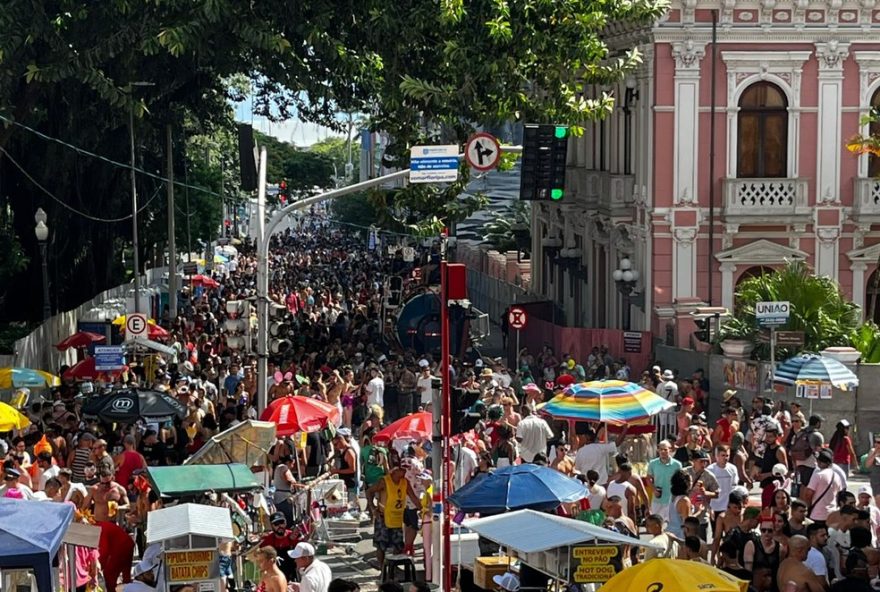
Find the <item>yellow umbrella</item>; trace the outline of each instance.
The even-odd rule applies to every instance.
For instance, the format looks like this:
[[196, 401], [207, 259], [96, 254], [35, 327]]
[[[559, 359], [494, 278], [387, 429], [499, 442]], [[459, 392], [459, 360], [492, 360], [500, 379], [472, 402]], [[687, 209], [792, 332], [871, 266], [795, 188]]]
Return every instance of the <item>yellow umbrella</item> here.
[[[127, 315], [122, 315], [113, 320], [112, 323], [114, 325], [120, 325], [120, 326], [124, 325], [126, 321]], [[152, 325], [156, 325], [156, 321], [153, 319], [148, 319], [148, 324]]]
[[16, 429], [22, 429], [28, 427], [31, 423], [29, 419], [17, 410], [6, 403], [0, 402], [0, 432], [10, 431]]
[[0, 389], [30, 388], [35, 389], [56, 387], [61, 385], [60, 379], [56, 376], [44, 371], [27, 368], [7, 367], [0, 369]]
[[691, 561], [657, 558], [625, 569], [606, 582], [598, 592], [626, 592], [646, 590], [660, 590], [672, 592], [748, 592], [748, 582], [736, 578], [729, 574], [707, 564]]

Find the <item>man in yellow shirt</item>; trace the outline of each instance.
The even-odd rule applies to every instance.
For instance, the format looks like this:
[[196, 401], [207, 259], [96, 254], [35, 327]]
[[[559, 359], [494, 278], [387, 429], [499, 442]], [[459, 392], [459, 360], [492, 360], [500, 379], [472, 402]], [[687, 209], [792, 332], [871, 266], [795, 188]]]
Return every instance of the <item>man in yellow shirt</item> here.
[[[377, 482], [366, 491], [366, 503], [367, 511], [373, 519], [374, 523], [373, 543], [377, 550], [377, 556], [380, 571], [384, 568], [384, 559], [389, 550], [391, 554], [399, 554], [403, 551], [404, 543], [403, 527], [407, 496], [417, 507], [421, 507], [420, 501], [405, 476], [405, 469], [398, 465], [391, 467], [390, 473]], [[374, 502], [378, 495], [378, 503]]]

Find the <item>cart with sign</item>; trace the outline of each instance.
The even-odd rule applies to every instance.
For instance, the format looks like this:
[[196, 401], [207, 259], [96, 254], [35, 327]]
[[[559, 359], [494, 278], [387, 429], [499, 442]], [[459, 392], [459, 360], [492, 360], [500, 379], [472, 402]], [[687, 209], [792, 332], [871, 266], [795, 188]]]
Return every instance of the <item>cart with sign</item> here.
[[148, 545], [159, 544], [162, 550], [157, 589], [171, 591], [181, 589], [188, 586], [201, 592], [219, 592], [224, 589], [221, 585], [221, 565], [225, 560], [220, 549], [233, 538], [232, 521], [228, 509], [197, 504], [182, 504], [173, 507], [155, 510], [148, 514], [146, 536]]

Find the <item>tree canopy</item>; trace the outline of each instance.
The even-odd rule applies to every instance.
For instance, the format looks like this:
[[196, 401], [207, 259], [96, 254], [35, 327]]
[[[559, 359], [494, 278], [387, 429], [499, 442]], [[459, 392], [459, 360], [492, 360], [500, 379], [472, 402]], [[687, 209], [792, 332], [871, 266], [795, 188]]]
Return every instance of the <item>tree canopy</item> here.
[[[219, 155], [204, 168], [187, 137], [231, 134], [230, 102], [251, 93], [256, 113], [276, 118], [296, 117], [344, 130], [348, 113], [363, 114], [371, 129], [386, 131], [393, 140], [388, 154], [404, 165], [408, 147], [419, 142], [462, 142], [476, 124], [518, 119], [579, 125], [612, 109], [612, 96], [588, 101], [580, 91], [585, 83], [610, 83], [638, 64], [638, 54], [609, 55], [600, 34], [614, 20], [637, 24], [660, 16], [667, 0], [503, 0], [313, 1], [157, 0], [152, 2], [61, 0], [50, 2], [3, 0], [0, 4], [0, 148], [0, 210], [6, 210], [10, 232], [0, 233], [0, 251], [21, 242], [25, 256], [37, 261], [31, 214], [38, 205], [47, 210], [54, 233], [50, 250], [53, 297], [65, 309], [118, 282], [123, 271], [119, 254], [130, 239], [128, 170], [86, 153], [125, 163], [128, 152], [128, 113], [134, 109], [139, 167], [157, 175], [164, 169], [164, 127], [173, 124], [176, 150], [177, 180], [191, 184], [189, 220], [194, 219], [192, 201], [207, 200], [209, 224], [217, 220], [220, 183], [204, 179], [219, 179]], [[434, 225], [465, 216], [481, 204], [480, 199], [459, 199], [461, 183], [445, 187], [422, 187], [375, 198], [388, 210], [394, 203], [399, 223], [427, 222]], [[162, 217], [161, 180], [138, 174], [145, 237], [142, 262], [162, 251]], [[39, 288], [39, 270], [32, 264], [14, 281], [22, 287], [4, 314], [37, 316], [40, 305], [27, 296]], [[234, 177], [235, 150], [225, 143], [223, 195], [239, 196]], [[22, 128], [19, 124], [78, 148], [57, 143]]]

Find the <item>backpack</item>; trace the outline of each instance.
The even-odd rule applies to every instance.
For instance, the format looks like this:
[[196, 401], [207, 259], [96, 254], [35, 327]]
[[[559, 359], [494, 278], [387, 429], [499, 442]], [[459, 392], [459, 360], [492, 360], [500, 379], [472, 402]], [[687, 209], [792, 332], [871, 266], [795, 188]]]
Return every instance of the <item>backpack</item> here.
[[813, 451], [810, 442], [810, 437], [813, 430], [803, 429], [796, 437], [791, 446], [791, 454], [794, 459], [798, 461], [803, 461], [810, 457]]

